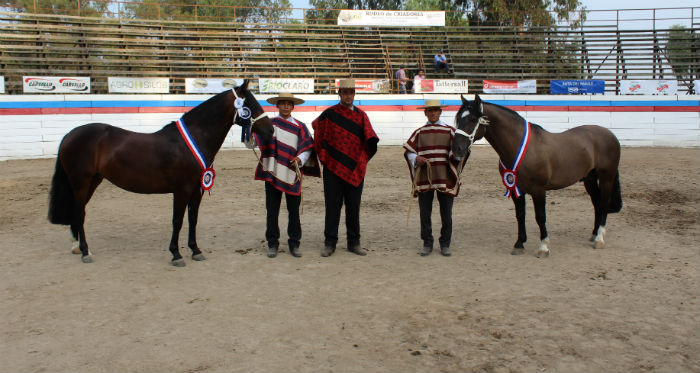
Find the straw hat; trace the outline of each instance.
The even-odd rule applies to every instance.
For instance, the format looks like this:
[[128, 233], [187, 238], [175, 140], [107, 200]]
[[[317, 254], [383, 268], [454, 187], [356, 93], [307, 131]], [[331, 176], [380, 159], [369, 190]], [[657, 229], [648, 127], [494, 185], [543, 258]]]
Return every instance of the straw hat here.
[[271, 104], [276, 105], [278, 101], [290, 101], [295, 105], [301, 104], [305, 102], [303, 99], [295, 97], [290, 93], [279, 93], [279, 95], [275, 97], [268, 98], [266, 101]]
[[424, 106], [421, 106], [417, 108], [419, 109], [438, 108], [442, 109], [443, 108], [449, 106], [447, 105], [442, 105], [440, 104], [440, 100], [434, 99], [427, 99], [429, 100], [425, 100], [425, 102]]
[[343, 79], [339, 81], [339, 89], [344, 88], [350, 88], [355, 89], [355, 80], [353, 79]]

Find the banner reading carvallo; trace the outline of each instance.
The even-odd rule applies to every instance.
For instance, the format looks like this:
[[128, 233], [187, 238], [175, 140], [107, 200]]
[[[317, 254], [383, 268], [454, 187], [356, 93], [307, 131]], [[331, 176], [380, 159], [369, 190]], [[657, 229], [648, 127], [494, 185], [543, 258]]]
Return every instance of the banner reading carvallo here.
[[240, 86], [244, 81], [243, 79], [227, 78], [185, 78], [185, 93], [218, 93]]
[[23, 76], [23, 93], [90, 93], [90, 77], [51, 77], [29, 76]]
[[423, 27], [440, 26], [445, 26], [445, 11], [408, 11], [386, 10], [350, 10], [346, 9], [340, 11], [338, 18], [338, 25], [345, 26], [415, 26]]
[[169, 93], [169, 78], [149, 77], [130, 78], [124, 77], [109, 77], [108, 79], [109, 93]]
[[270, 78], [259, 78], [259, 92], [262, 93], [314, 93], [314, 79], [292, 79], [278, 78], [274, 79]]

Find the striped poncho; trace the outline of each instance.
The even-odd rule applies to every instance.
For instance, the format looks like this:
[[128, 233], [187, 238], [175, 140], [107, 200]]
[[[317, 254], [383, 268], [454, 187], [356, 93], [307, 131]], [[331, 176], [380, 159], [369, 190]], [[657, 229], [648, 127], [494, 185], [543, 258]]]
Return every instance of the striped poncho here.
[[414, 153], [429, 160], [431, 169], [429, 173], [427, 169], [428, 165], [422, 166], [415, 190], [414, 197], [419, 193], [431, 190], [436, 190], [454, 196], [458, 195], [460, 186], [458, 169], [460, 162], [454, 156], [452, 152], [452, 145], [455, 131], [453, 127], [437, 123], [428, 123], [413, 132], [404, 145], [406, 151], [404, 155], [409, 167], [412, 182], [416, 171], [408, 157], [408, 153]]
[[[255, 172], [255, 179], [268, 181], [277, 189], [288, 194], [301, 195], [301, 183], [297, 176], [295, 168], [290, 161], [305, 151], [313, 150], [313, 141], [305, 124], [294, 119], [286, 120], [280, 117], [271, 118], [274, 128], [274, 133], [269, 142], [262, 141], [258, 135], [254, 134], [256, 142], [259, 146], [261, 153], [260, 161]], [[320, 177], [320, 168], [313, 153], [301, 169], [303, 175]]]

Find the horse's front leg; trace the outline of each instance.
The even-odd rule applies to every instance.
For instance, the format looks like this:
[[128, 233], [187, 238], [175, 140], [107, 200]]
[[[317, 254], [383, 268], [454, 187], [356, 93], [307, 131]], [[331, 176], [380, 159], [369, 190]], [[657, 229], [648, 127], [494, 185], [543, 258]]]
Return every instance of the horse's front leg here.
[[539, 258], [544, 257], [548, 257], [550, 253], [548, 246], [549, 240], [547, 231], [546, 226], [546, 195], [544, 191], [533, 194], [532, 195], [535, 212], [535, 218], [540, 230], [540, 247], [538, 248], [536, 256]]
[[196, 261], [200, 261], [205, 260], [205, 258], [198, 247], [196, 240], [196, 229], [198, 218], [198, 211], [202, 197], [202, 192], [201, 194], [199, 190], [195, 190], [192, 194], [189, 200], [188, 205], [188, 212], [189, 232], [188, 245], [192, 252], [192, 259]]
[[173, 228], [171, 240], [169, 247], [170, 252], [173, 256], [172, 260], [172, 264], [178, 267], [182, 267], [186, 265], [179, 251], [178, 244], [178, 239], [181, 228], [182, 227], [184, 214], [188, 199], [188, 193], [184, 193], [181, 191], [177, 191], [173, 193], [173, 213], [172, 222]]
[[524, 252], [524, 247], [523, 243], [527, 241], [527, 237], [525, 224], [526, 206], [525, 194], [523, 194], [519, 197], [515, 197], [514, 192], [511, 197], [514, 203], [517, 222], [518, 228], [518, 237], [513, 249], [511, 252], [512, 255], [522, 255]]

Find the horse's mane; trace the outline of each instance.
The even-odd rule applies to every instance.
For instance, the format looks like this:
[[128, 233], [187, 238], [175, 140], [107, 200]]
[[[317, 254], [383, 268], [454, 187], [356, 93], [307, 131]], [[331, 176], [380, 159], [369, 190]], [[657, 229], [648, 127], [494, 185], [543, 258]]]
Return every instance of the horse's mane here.
[[[507, 107], [491, 103], [490, 104], [512, 114], [517, 117], [524, 119], [520, 114], [513, 110]], [[535, 129], [537, 131], [543, 131], [548, 132], [538, 124], [528, 121], [530, 124], [531, 129]]]
[[226, 90], [210, 98], [203, 102], [184, 114], [183, 113], [183, 118], [187, 123], [187, 119], [194, 116], [198, 117], [200, 123], [208, 123], [218, 118], [221, 114], [220, 112], [211, 109], [212, 107], [220, 105], [222, 100], [226, 99], [229, 90]]

